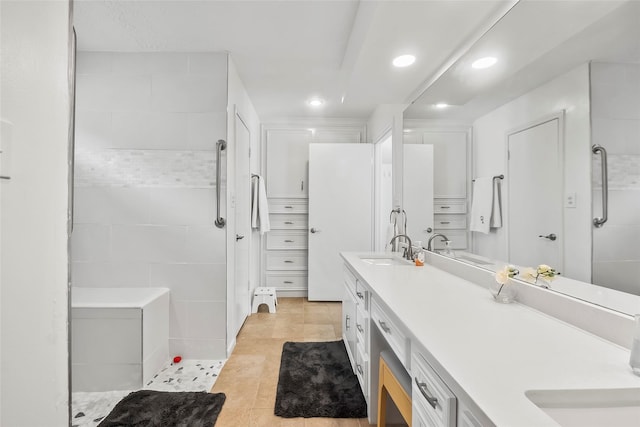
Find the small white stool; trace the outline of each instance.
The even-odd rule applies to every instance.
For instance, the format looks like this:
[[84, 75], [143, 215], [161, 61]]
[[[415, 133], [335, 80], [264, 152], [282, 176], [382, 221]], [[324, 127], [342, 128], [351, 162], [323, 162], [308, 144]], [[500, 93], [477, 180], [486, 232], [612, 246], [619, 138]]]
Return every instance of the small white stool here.
[[277, 297], [275, 288], [271, 287], [257, 287], [254, 292], [252, 308], [252, 313], [257, 313], [258, 308], [262, 303], [268, 305], [269, 313], [276, 313]]

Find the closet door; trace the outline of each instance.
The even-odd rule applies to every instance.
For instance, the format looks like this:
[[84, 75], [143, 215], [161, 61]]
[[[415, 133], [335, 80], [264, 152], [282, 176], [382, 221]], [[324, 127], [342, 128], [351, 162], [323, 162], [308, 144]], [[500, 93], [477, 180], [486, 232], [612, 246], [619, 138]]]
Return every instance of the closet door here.
[[324, 143], [309, 145], [309, 222], [308, 299], [318, 301], [341, 301], [343, 296], [342, 261], [339, 253], [343, 251], [355, 251], [366, 252], [372, 250], [373, 186], [373, 144], [343, 144]]

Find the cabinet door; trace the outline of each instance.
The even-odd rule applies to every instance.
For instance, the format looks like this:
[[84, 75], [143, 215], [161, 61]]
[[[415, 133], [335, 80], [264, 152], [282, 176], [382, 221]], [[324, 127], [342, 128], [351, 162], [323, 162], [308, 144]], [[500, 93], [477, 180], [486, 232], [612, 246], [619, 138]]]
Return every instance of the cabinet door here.
[[343, 339], [346, 344], [346, 348], [351, 362], [352, 368], [355, 366], [356, 361], [355, 357], [356, 353], [356, 298], [345, 283], [342, 304], [342, 333]]
[[297, 198], [306, 198], [308, 193], [308, 148], [312, 138], [312, 132], [308, 130], [267, 130], [265, 144], [266, 152], [266, 188], [268, 197]]
[[467, 132], [463, 131], [429, 131], [423, 133], [423, 144], [433, 145], [434, 153], [434, 198], [465, 198], [467, 194]]

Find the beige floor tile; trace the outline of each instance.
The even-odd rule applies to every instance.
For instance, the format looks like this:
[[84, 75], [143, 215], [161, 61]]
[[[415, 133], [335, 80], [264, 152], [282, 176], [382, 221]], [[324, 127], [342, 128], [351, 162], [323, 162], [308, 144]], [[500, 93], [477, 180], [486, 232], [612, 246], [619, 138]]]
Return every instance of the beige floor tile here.
[[236, 408], [231, 408], [225, 403], [221, 412], [215, 424], [215, 427], [250, 427], [250, 411], [246, 409]]
[[224, 408], [237, 408], [252, 409], [256, 400], [259, 383], [254, 379], [236, 379], [224, 380], [221, 376], [214, 385], [213, 391], [217, 393], [220, 392], [225, 393], [226, 397]]
[[306, 342], [316, 340], [321, 341], [334, 340], [336, 337], [335, 330], [331, 324], [308, 324], [304, 323], [304, 338]]
[[275, 338], [286, 338], [294, 341], [298, 339], [304, 338], [304, 324], [298, 323], [293, 323], [286, 321], [282, 321], [275, 324], [272, 336]]
[[260, 382], [256, 399], [254, 406], [256, 408], [265, 408], [269, 409], [273, 412], [275, 406], [275, 402], [278, 380], [277, 376], [272, 378], [266, 378]]

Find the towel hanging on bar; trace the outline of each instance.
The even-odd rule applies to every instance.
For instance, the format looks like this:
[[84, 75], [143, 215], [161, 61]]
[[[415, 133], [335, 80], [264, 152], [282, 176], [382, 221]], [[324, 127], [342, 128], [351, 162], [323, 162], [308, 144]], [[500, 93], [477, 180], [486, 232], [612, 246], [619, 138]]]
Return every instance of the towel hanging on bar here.
[[488, 234], [491, 228], [497, 228], [502, 227], [500, 183], [502, 176], [497, 176], [493, 177], [483, 177], [473, 180], [473, 191], [471, 212], [470, 225], [470, 231], [474, 231]]
[[251, 225], [253, 229], [258, 229], [261, 235], [270, 230], [270, 223], [269, 218], [268, 205], [264, 180], [261, 176], [252, 174], [252, 194], [251, 217]]

